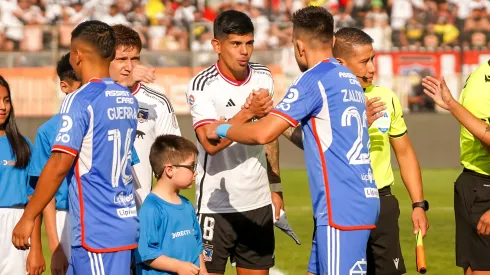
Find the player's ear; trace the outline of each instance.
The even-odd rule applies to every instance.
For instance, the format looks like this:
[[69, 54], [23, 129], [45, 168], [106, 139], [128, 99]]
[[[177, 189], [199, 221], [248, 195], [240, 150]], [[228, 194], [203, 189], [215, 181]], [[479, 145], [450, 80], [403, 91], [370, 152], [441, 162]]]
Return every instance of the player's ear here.
[[68, 89], [69, 91], [69, 84], [65, 81], [61, 80], [63, 81], [60, 81], [60, 87], [61, 91], [65, 94], [68, 94], [69, 93]]
[[302, 40], [298, 39], [297, 38], [295, 47], [297, 47], [298, 52], [300, 56], [305, 56], [305, 44]]
[[172, 178], [175, 170], [173, 166], [169, 165], [164, 167], [164, 172], [168, 178]]
[[343, 65], [347, 64], [346, 63], [344, 59], [339, 57], [340, 58], [336, 58], [339, 63]]
[[220, 54], [221, 52], [221, 44], [219, 40], [215, 38], [211, 40], [211, 43], [213, 47], [213, 50], [216, 52], [214, 53]]

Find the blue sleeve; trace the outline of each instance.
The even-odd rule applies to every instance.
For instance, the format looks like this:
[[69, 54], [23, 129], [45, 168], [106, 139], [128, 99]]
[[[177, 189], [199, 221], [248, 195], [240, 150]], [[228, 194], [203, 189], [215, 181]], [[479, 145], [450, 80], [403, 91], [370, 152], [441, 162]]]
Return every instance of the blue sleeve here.
[[137, 263], [142, 263], [146, 261], [155, 259], [164, 254], [161, 240], [163, 240], [162, 236], [165, 236], [166, 227], [162, 220], [166, 219], [166, 214], [158, 210], [157, 206], [150, 202], [147, 203], [145, 202], [140, 210], [139, 216], [140, 228], [140, 234], [138, 242], [137, 255]]
[[28, 186], [28, 191], [27, 195], [29, 196], [33, 193], [37, 183], [37, 179], [38, 179], [40, 175], [42, 170], [47, 162], [51, 154], [51, 142], [47, 136], [47, 133], [44, 133], [41, 128], [37, 133], [36, 138], [35, 144], [33, 147], [28, 172], [30, 178]]
[[[317, 84], [320, 82], [308, 85], [307, 79], [300, 79], [299, 83], [293, 84], [284, 97], [277, 105], [271, 113], [287, 121], [291, 126], [296, 127], [301, 120], [307, 117], [321, 105], [322, 101], [316, 95], [319, 88]], [[306, 82], [307, 85], [303, 84]], [[304, 77], [308, 78], [308, 76]]]
[[85, 135], [89, 127], [89, 123], [93, 112], [90, 105], [89, 105], [82, 99], [78, 96], [78, 92], [67, 96], [62, 105], [60, 112], [60, 121], [57, 128], [56, 135], [52, 151], [57, 151], [67, 153], [75, 157], [77, 156], [82, 144]]
[[26, 168], [27, 173], [26, 182], [26, 192], [27, 196], [31, 196], [34, 192], [34, 189], [37, 182], [38, 177], [34, 176], [31, 176], [28, 172], [32, 170], [33, 160], [33, 154], [35, 149], [34, 147], [28, 138], [24, 137], [29, 145], [31, 154], [28, 165]]
[[131, 165], [133, 166], [140, 163], [140, 160], [138, 155], [136, 151], [134, 145], [132, 148], [132, 153], [131, 157], [132, 155]]

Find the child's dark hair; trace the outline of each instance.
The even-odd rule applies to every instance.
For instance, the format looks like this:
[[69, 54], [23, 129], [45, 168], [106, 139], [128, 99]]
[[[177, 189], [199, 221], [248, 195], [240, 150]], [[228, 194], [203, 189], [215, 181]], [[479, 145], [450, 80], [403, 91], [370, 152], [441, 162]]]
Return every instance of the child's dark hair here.
[[28, 142], [20, 132], [17, 126], [16, 121], [15, 115], [14, 108], [12, 101], [11, 93], [9, 85], [5, 78], [0, 75], [0, 86], [2, 86], [6, 89], [11, 101], [11, 106], [10, 113], [4, 125], [1, 125], [4, 129], [13, 154], [16, 160], [14, 167], [21, 169], [25, 169], [29, 163], [31, 155], [31, 150]]
[[71, 33], [72, 36], [71, 41], [80, 40], [88, 43], [92, 45], [97, 51], [100, 57], [100, 58], [112, 61], [115, 55], [115, 36], [112, 27], [107, 24], [100, 21], [95, 20], [91, 20], [80, 23]]
[[74, 71], [69, 61], [70, 57], [70, 53], [68, 52], [67, 54], [63, 55], [59, 61], [58, 61], [56, 69], [58, 77], [60, 78], [60, 81], [76, 81], [77, 79]]
[[232, 34], [237, 35], [244, 35], [254, 33], [254, 28], [253, 24], [251, 20], [245, 13], [233, 10], [228, 10], [219, 14], [214, 21], [214, 38], [219, 39], [226, 39], [228, 35]]
[[180, 164], [185, 161], [190, 157], [198, 154], [198, 150], [194, 143], [189, 140], [179, 136], [173, 135], [162, 135], [157, 137], [152, 146], [150, 152], [150, 163], [154, 174], [157, 179], [161, 177], [163, 173], [165, 165], [171, 165]]

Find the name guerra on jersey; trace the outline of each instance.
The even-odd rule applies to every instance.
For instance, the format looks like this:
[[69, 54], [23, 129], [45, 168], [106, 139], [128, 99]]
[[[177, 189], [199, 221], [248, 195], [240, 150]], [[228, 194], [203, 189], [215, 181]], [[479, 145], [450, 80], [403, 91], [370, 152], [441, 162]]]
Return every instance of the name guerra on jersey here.
[[[125, 106], [120, 107], [116, 107], [108, 108], [107, 111], [108, 118], [111, 120], [130, 119], [137, 119], [138, 111], [137, 109]], [[119, 104], [134, 104], [134, 99], [129, 91], [119, 90], [108, 90], [104, 92], [106, 97], [117, 97], [115, 101]]]

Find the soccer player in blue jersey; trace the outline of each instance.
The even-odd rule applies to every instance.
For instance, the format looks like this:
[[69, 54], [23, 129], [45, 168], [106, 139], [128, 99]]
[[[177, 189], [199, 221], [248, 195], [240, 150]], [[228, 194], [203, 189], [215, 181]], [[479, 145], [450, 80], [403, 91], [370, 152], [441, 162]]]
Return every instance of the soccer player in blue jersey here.
[[33, 228], [33, 221], [51, 200], [66, 176], [70, 177], [72, 183], [69, 187], [69, 200], [72, 247], [70, 263], [68, 274], [116, 274], [129, 275], [132, 251], [137, 245], [138, 223], [132, 183], [133, 179], [130, 170], [131, 151], [136, 133], [138, 106], [137, 101], [128, 89], [115, 83], [109, 76], [109, 64], [114, 57], [115, 47], [115, 40], [112, 28], [108, 25], [99, 21], [85, 21], [73, 29], [70, 50], [70, 63], [83, 86], [66, 97], [60, 109], [61, 118], [51, 156], [45, 166], [39, 178], [36, 190], [21, 219], [14, 230], [12, 241], [17, 248], [24, 249], [29, 246], [28, 240]]
[[23, 275], [27, 272], [34, 275], [41, 274], [45, 269], [45, 262], [42, 254], [40, 225], [41, 221], [40, 216], [35, 221], [38, 226], [38, 230], [35, 229], [31, 237], [32, 246], [29, 252], [17, 250], [11, 243], [11, 233], [16, 223], [21, 217], [24, 211], [24, 207], [28, 202], [28, 197], [26, 192], [26, 188], [28, 183], [28, 168], [30, 164], [32, 146], [29, 140], [20, 133], [16, 123], [13, 105], [11, 99], [11, 94], [9, 86], [6, 80], [0, 75], [0, 224], [1, 228], [0, 233], [0, 275]]
[[[65, 274], [68, 267], [68, 261], [71, 251], [68, 216], [68, 182], [69, 178], [65, 178], [57, 191], [55, 196], [43, 211], [43, 216], [47, 234], [49, 247], [52, 254], [51, 259], [51, 274]], [[56, 132], [58, 124], [61, 119], [59, 113], [40, 126], [37, 132], [35, 145], [33, 151], [28, 173], [31, 178], [27, 193], [31, 196], [34, 191], [35, 186], [43, 168], [51, 154], [51, 149], [56, 137]], [[76, 78], [75, 74], [69, 62], [70, 53], [67, 53], [58, 61], [56, 70], [60, 81], [60, 88], [63, 93], [70, 94], [79, 88], [81, 84]]]
[[298, 77], [282, 100], [271, 113], [258, 121], [239, 125], [231, 125], [220, 122], [214, 123], [207, 132], [208, 138], [226, 137], [230, 140], [246, 144], [266, 144], [275, 139], [291, 126], [297, 126], [300, 122], [304, 136], [303, 144], [316, 225], [308, 272], [315, 274], [360, 274], [366, 271], [366, 248], [370, 232], [375, 226], [379, 213], [379, 195], [372, 175], [368, 145], [369, 141], [364, 93], [355, 75], [332, 57], [333, 33], [333, 19], [331, 14], [323, 8], [310, 6], [297, 11], [292, 17], [293, 27], [293, 42], [296, 60], [303, 74]]
[[158, 180], [152, 191], [146, 198], [139, 212], [140, 226], [140, 234], [136, 256], [138, 275], [155, 275], [160, 274], [170, 275], [174, 274], [185, 275], [198, 274], [203, 275], [207, 274], [203, 256], [202, 237], [199, 223], [192, 203], [179, 194], [180, 190], [189, 188], [194, 180], [196, 167], [197, 148], [190, 140], [174, 135], [164, 135], [156, 138], [150, 150], [150, 161], [153, 172]]

